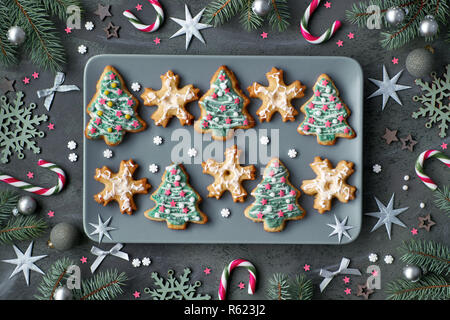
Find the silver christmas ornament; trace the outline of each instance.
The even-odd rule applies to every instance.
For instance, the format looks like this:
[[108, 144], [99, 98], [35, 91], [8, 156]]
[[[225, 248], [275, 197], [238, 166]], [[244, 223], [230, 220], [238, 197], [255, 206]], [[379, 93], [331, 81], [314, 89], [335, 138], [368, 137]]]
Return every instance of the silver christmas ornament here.
[[422, 269], [419, 267], [415, 265], [406, 265], [403, 269], [403, 274], [405, 278], [406, 279], [412, 282], [416, 282], [419, 281], [423, 274]]
[[49, 246], [58, 250], [67, 250], [73, 247], [78, 241], [79, 235], [78, 231], [76, 227], [68, 223], [63, 223], [56, 224], [52, 229], [50, 235], [50, 242]]
[[53, 295], [53, 299], [56, 300], [72, 300], [73, 298], [73, 294], [71, 290], [70, 290], [65, 286], [61, 286], [56, 289]]
[[29, 215], [34, 213], [37, 207], [37, 203], [35, 199], [30, 196], [23, 196], [19, 198], [17, 206], [18, 211], [23, 215]]
[[403, 9], [398, 7], [392, 7], [386, 11], [386, 19], [389, 24], [394, 26], [399, 24], [403, 21], [405, 17], [405, 13]]
[[26, 35], [24, 31], [21, 27], [17, 26], [13, 26], [7, 30], [7, 37], [10, 42], [14, 45], [18, 45], [22, 44], [25, 40], [26, 39]]
[[252, 5], [252, 10], [254, 14], [260, 16], [264, 16], [268, 14], [271, 9], [271, 2], [268, 0], [255, 0]]
[[421, 78], [431, 73], [433, 66], [434, 61], [432, 52], [424, 48], [417, 48], [410, 52], [407, 57], [405, 65], [408, 72], [414, 77]]
[[420, 23], [419, 28], [419, 32], [421, 36], [426, 37], [432, 37], [436, 35], [438, 31], [438, 24], [435, 20], [433, 15], [427, 15]]

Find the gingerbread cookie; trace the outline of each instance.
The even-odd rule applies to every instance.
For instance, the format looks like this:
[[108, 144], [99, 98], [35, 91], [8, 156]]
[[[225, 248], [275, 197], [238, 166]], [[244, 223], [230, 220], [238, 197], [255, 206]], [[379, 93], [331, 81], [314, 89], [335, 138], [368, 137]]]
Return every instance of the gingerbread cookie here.
[[318, 143], [322, 145], [334, 145], [338, 137], [351, 139], [355, 137], [356, 133], [349, 125], [346, 120], [350, 116], [351, 111], [339, 97], [339, 92], [335, 85], [329, 76], [325, 74], [321, 74], [318, 78], [313, 88], [314, 95], [301, 107], [301, 111], [305, 114], [305, 118], [296, 131], [303, 135], [316, 135]]
[[188, 176], [182, 164], [173, 164], [167, 167], [163, 175], [161, 184], [156, 191], [152, 194], [151, 199], [157, 204], [151, 209], [145, 211], [145, 216], [149, 219], [157, 221], [166, 221], [167, 225], [170, 229], [185, 229], [188, 222], [203, 224], [207, 222], [207, 217], [198, 207], [199, 202], [202, 200], [201, 196], [188, 184]]
[[355, 198], [356, 187], [347, 184], [346, 179], [355, 171], [353, 170], [354, 162], [340, 161], [335, 169], [327, 158], [323, 160], [319, 157], [315, 157], [314, 162], [309, 165], [317, 175], [316, 179], [303, 181], [301, 188], [307, 195], [315, 195], [314, 206], [321, 214], [327, 211], [331, 210], [332, 199], [336, 198], [341, 202], [345, 203]]
[[265, 121], [269, 122], [275, 112], [279, 112], [281, 114], [283, 122], [290, 121], [294, 121], [298, 111], [291, 104], [292, 99], [304, 97], [304, 90], [307, 88], [297, 80], [289, 85], [285, 85], [283, 78], [283, 70], [273, 67], [271, 71], [266, 74], [269, 85], [265, 87], [256, 82], [249, 86], [248, 89], [251, 98], [258, 98], [262, 100], [262, 104], [257, 111], [257, 114], [261, 122]]
[[201, 109], [201, 115], [194, 125], [195, 130], [201, 133], [211, 132], [213, 140], [226, 140], [232, 137], [234, 133], [234, 129], [248, 129], [255, 125], [254, 120], [248, 112], [246, 108], [250, 101], [244, 94], [239, 87], [238, 82], [233, 72], [225, 66], [221, 66], [215, 73], [211, 79], [210, 85], [210, 89], [203, 95], [199, 101], [199, 105]]
[[278, 158], [272, 158], [265, 168], [262, 180], [251, 193], [255, 198], [255, 202], [245, 209], [245, 216], [255, 222], [264, 222], [264, 230], [270, 232], [278, 232], [283, 230], [287, 220], [298, 220], [303, 218], [306, 212], [298, 203], [298, 199], [301, 193], [288, 181], [289, 173], [287, 169]]
[[112, 199], [118, 203], [122, 214], [126, 213], [130, 216], [137, 208], [133, 199], [134, 194], [146, 194], [151, 185], [147, 183], [147, 179], [145, 178], [138, 180], [133, 180], [133, 174], [138, 167], [138, 165], [134, 163], [132, 159], [127, 161], [123, 160], [120, 164], [120, 168], [117, 173], [113, 173], [109, 168], [105, 166], [100, 169], [97, 168], [94, 178], [105, 185], [103, 191], [95, 195], [94, 196], [95, 201], [106, 206]]
[[106, 144], [110, 146], [118, 145], [123, 139], [126, 132], [139, 132], [144, 130], [147, 125], [138, 115], [137, 110], [139, 102], [128, 90], [122, 77], [114, 67], [110, 66], [106, 66], [96, 86], [97, 91], [87, 106], [87, 112], [91, 118], [85, 129], [85, 136], [89, 139], [94, 139], [103, 138]]
[[198, 94], [200, 90], [191, 85], [187, 85], [180, 89], [178, 88], [179, 82], [179, 76], [174, 74], [170, 69], [167, 73], [161, 76], [162, 88], [157, 91], [147, 87], [141, 97], [144, 101], [144, 105], [149, 106], [158, 106], [157, 110], [153, 113], [151, 117], [155, 122], [156, 125], [166, 127], [172, 117], [176, 116], [179, 120], [181, 125], [191, 124], [191, 120], [194, 118], [185, 108], [188, 103], [193, 101], [198, 100]]
[[202, 162], [203, 172], [214, 177], [214, 183], [208, 186], [207, 188], [209, 192], [208, 197], [214, 197], [219, 200], [223, 193], [227, 190], [231, 193], [234, 202], [243, 202], [248, 194], [242, 185], [243, 180], [254, 180], [256, 168], [252, 165], [244, 167], [240, 166], [239, 162], [239, 158], [241, 151], [237, 149], [236, 144], [231, 147], [226, 149], [225, 154], [225, 162], [219, 163], [212, 159], [208, 159], [206, 162]]

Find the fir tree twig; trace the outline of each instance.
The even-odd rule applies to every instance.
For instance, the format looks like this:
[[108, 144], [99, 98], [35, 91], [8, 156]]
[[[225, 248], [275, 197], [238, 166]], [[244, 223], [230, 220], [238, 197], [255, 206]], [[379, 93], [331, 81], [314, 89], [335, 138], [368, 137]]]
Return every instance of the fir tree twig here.
[[205, 17], [208, 22], [213, 24], [214, 26], [218, 26], [228, 21], [242, 9], [243, 5], [242, 0], [214, 0], [209, 3], [206, 8], [205, 13]]
[[40, 236], [47, 229], [47, 225], [45, 221], [41, 218], [33, 216], [18, 216], [10, 219], [6, 225], [0, 231], [0, 243], [5, 244], [11, 243], [15, 241], [22, 241], [36, 238]]
[[446, 214], [446, 215], [450, 217], [450, 186], [444, 186], [442, 189], [438, 189], [434, 192], [435, 200], [434, 199], [435, 204], [439, 209], [443, 210]]
[[0, 27], [0, 63], [5, 66], [9, 66], [15, 64], [17, 64], [18, 60], [17, 55], [17, 50], [16, 46], [12, 45], [7, 38], [8, 29], [12, 26], [12, 22], [8, 14], [8, 9], [4, 4], [2, 0], [0, 0], [0, 22], [1, 20]]
[[12, 211], [15, 207], [17, 204], [19, 198], [18, 194], [12, 191], [8, 190], [3, 190], [5, 191], [0, 191], [0, 225], [1, 225], [12, 216]]
[[64, 259], [57, 260], [46, 273], [43, 277], [42, 281], [38, 287], [39, 294], [34, 296], [37, 300], [53, 300], [54, 293], [57, 288], [63, 285], [63, 280], [66, 280], [68, 276], [66, 273], [69, 266], [74, 264], [74, 262], [68, 258], [62, 258]]
[[293, 281], [289, 281], [288, 276], [284, 274], [280, 273], [275, 273], [269, 280], [269, 286], [267, 290], [266, 294], [269, 299], [276, 300], [311, 300], [313, 293], [313, 288], [312, 281], [308, 279], [303, 275], [297, 275]]
[[122, 286], [125, 285], [127, 278], [126, 274], [122, 272], [119, 274], [117, 270], [107, 270], [109, 271], [99, 273], [93, 277], [89, 279], [82, 282], [80, 290], [74, 290], [74, 298], [77, 300], [108, 300], [113, 299], [119, 295], [123, 293]]
[[447, 300], [450, 296], [450, 285], [444, 277], [431, 273], [424, 275], [418, 282], [413, 282], [403, 279], [397, 279], [387, 284], [387, 291], [388, 295], [387, 299], [392, 300]]
[[421, 240], [419, 241], [411, 240], [403, 243], [399, 250], [403, 254], [401, 260], [409, 264], [414, 264], [419, 266], [429, 272], [433, 272], [437, 274], [450, 274], [450, 252], [449, 247], [431, 240]]
[[80, 2], [77, 0], [40, 0], [49, 14], [53, 16], [57, 16], [61, 21], [65, 21], [68, 17], [67, 10], [70, 6], [76, 6], [80, 8], [81, 13], [82, 9]]
[[295, 280], [291, 283], [289, 291], [291, 296], [293, 300], [311, 300], [313, 295], [313, 287], [312, 282], [311, 280], [306, 278], [305, 275], [296, 275]]
[[247, 31], [261, 27], [264, 21], [262, 17], [255, 15], [252, 9], [252, 6], [253, 0], [244, 0], [244, 7], [241, 13], [240, 21], [241, 23]]
[[289, 25], [290, 13], [289, 7], [287, 3], [287, 0], [271, 0], [272, 2], [272, 10], [270, 11], [268, 15], [269, 19], [269, 22], [273, 29], [277, 28], [280, 31], [285, 31]]

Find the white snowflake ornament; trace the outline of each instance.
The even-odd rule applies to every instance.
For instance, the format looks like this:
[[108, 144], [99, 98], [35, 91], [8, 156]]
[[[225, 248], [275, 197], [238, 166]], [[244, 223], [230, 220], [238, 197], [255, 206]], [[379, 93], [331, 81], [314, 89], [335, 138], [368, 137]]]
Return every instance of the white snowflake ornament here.
[[132, 264], [134, 268], [135, 266], [135, 268], [140, 267], [141, 263], [142, 262], [138, 259], [136, 258], [132, 260]]
[[95, 27], [93, 22], [91, 21], [87, 21], [85, 24], [85, 29], [89, 31], [92, 31], [94, 28]]
[[197, 150], [194, 148], [190, 148], [187, 153], [189, 157], [196, 157], [197, 153]]
[[144, 266], [148, 266], [152, 263], [151, 262], [150, 258], [146, 257], [145, 256], [142, 260], [142, 265]]
[[368, 258], [370, 262], [376, 262], [378, 259], [378, 255], [374, 253], [371, 253]]
[[151, 173], [155, 173], [158, 172], [159, 168], [158, 165], [154, 164], [150, 164], [152, 165], [149, 165], [149, 170]]
[[139, 91], [140, 91], [141, 87], [141, 85], [137, 82], [133, 82], [131, 86], [131, 89], [136, 92]]
[[71, 150], [72, 150], [76, 149], [77, 145], [78, 144], [74, 141], [72, 140], [67, 143], [67, 148]]
[[228, 218], [229, 217], [231, 213], [229, 209], [227, 208], [223, 208], [220, 213], [221, 213], [221, 216], [225, 218]]
[[386, 255], [384, 258], [384, 262], [387, 264], [392, 264], [394, 260], [393, 256], [391, 255]]
[[374, 165], [373, 166], [373, 172], [378, 174], [379, 173], [383, 170], [382, 169], [381, 165], [377, 164], [376, 164]]
[[266, 145], [269, 144], [270, 140], [267, 136], [264, 136], [260, 137], [260, 142], [262, 145]]
[[78, 159], [78, 155], [75, 153], [71, 153], [68, 155], [68, 159], [72, 162], [76, 162]]
[[112, 150], [108, 149], [105, 149], [103, 152], [103, 156], [108, 159], [110, 159], [113, 155], [113, 154]]
[[153, 143], [156, 145], [161, 145], [163, 141], [162, 137], [160, 136], [157, 136], [153, 137]]
[[87, 51], [87, 47], [85, 45], [82, 45], [78, 46], [78, 53], [82, 54], [84, 55]]

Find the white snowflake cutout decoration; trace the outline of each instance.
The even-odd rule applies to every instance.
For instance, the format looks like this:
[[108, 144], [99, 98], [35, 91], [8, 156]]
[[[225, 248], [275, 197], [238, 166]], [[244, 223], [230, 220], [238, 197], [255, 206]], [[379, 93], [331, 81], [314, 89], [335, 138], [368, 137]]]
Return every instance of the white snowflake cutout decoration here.
[[288, 154], [288, 155], [290, 158], [294, 158], [297, 157], [297, 153], [298, 154], [296, 150], [294, 149], [289, 149]]
[[377, 164], [374, 164], [372, 170], [373, 168], [373, 172], [378, 174], [379, 173], [383, 170], [382, 169], [381, 165]]
[[69, 141], [67, 144], [67, 148], [71, 150], [72, 150], [76, 149], [77, 145], [77, 143], [73, 140]]
[[392, 264], [394, 260], [393, 256], [391, 255], [386, 255], [384, 258], [384, 262], [387, 264]]
[[152, 263], [151, 262], [150, 258], [146, 257], [145, 256], [142, 260], [142, 265], [144, 266], [148, 266]]
[[229, 209], [227, 208], [223, 208], [220, 213], [221, 213], [221, 216], [225, 218], [228, 218], [229, 217], [231, 213]]
[[89, 31], [92, 31], [94, 28], [95, 27], [93, 22], [91, 21], [87, 21], [85, 24], [85, 29]]
[[136, 258], [132, 260], [132, 264], [134, 268], [135, 266], [135, 268], [140, 267], [141, 263], [142, 262], [138, 259]]
[[158, 165], [154, 164], [150, 164], [152, 165], [149, 165], [149, 170], [151, 173], [155, 173], [158, 172], [159, 168]]
[[163, 141], [162, 137], [160, 136], [157, 136], [153, 137], [153, 143], [156, 145], [161, 145]]
[[78, 155], [75, 153], [71, 153], [68, 155], [68, 159], [72, 162], [76, 162], [78, 159]]
[[371, 253], [368, 258], [370, 262], [376, 262], [378, 259], [378, 255], [374, 253]]
[[131, 89], [136, 92], [139, 91], [140, 91], [141, 87], [141, 85], [137, 82], [133, 82], [131, 85]]
[[196, 157], [197, 153], [197, 150], [194, 148], [189, 148], [187, 153], [189, 157]]
[[108, 149], [105, 149], [103, 152], [103, 156], [108, 159], [110, 159], [113, 155], [113, 154], [112, 150]]
[[269, 144], [270, 140], [267, 136], [264, 136], [260, 137], [260, 142], [262, 145], [266, 145]]
[[84, 45], [79, 45], [78, 48], [78, 53], [79, 53], [84, 55], [87, 51], [87, 47]]

